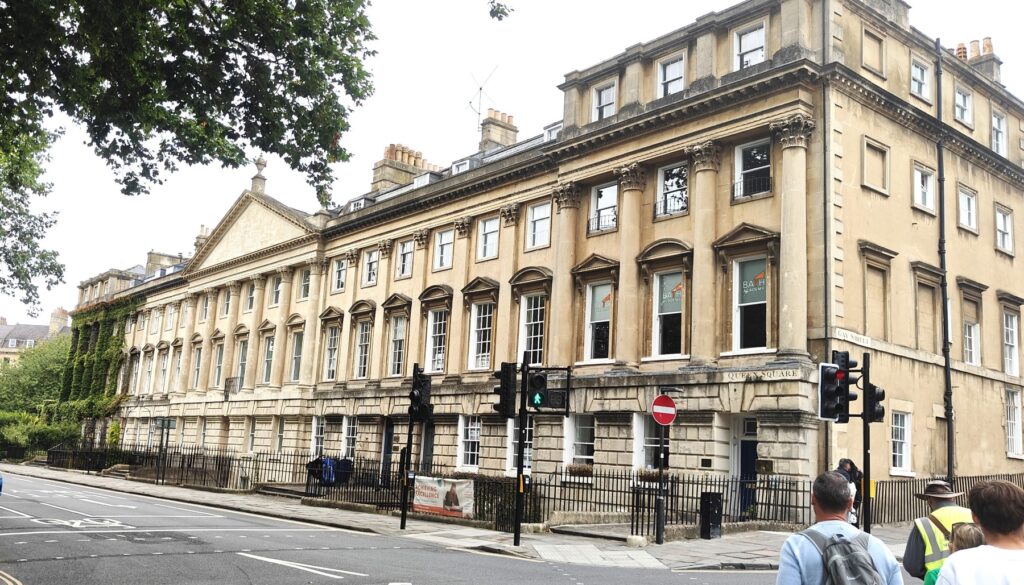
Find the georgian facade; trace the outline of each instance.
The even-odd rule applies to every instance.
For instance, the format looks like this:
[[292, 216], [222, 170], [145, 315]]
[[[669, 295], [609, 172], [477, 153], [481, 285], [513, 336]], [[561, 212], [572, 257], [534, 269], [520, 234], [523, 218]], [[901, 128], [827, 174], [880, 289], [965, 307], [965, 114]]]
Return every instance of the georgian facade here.
[[[944, 135], [948, 312], [960, 475], [1024, 469], [1021, 446], [1020, 309], [1024, 288], [1015, 259], [1014, 213], [1024, 192], [1020, 145], [1024, 105], [998, 84], [998, 59], [989, 51], [968, 57], [943, 52], [943, 94], [936, 96], [933, 41], [909, 27], [907, 6], [898, 0], [749, 0], [565, 78], [563, 119], [539, 136], [518, 142], [512, 117], [492, 111], [483, 125], [480, 151], [443, 169], [425, 164], [420, 153], [392, 145], [374, 168], [373, 190], [336, 209], [304, 215], [272, 199], [262, 168], [182, 269], [115, 294], [145, 299], [124, 324], [124, 362], [118, 374], [126, 441], [146, 442], [151, 417], [177, 417], [173, 441], [255, 450], [310, 449], [387, 461], [404, 445], [412, 367], [418, 362], [432, 378], [433, 421], [415, 428], [413, 458], [467, 471], [504, 474], [512, 468], [513, 424], [494, 414], [493, 373], [503, 361], [573, 367], [572, 415], [532, 414], [530, 438], [533, 470], [548, 472], [570, 463], [643, 467], [653, 462], [656, 432], [647, 410], [660, 387], [670, 386], [681, 410], [671, 431], [671, 467], [691, 472], [766, 473], [808, 477], [846, 454], [859, 459], [859, 434], [816, 419], [817, 364], [837, 349], [872, 353], [872, 380], [887, 390], [885, 423], [875, 425], [875, 476], [933, 475], [945, 471], [941, 289], [937, 140]], [[951, 115], [936, 119], [939, 99]]]

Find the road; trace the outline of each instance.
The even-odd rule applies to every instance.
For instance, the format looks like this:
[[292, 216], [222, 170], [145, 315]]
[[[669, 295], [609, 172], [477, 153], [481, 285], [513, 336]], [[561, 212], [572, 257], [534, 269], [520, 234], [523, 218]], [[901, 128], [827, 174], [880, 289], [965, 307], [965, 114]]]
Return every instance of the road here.
[[77, 585], [252, 584], [281, 585], [323, 583], [380, 584], [508, 584], [547, 583], [571, 585], [589, 585], [630, 583], [659, 584], [774, 584], [773, 572], [729, 572], [679, 573], [666, 570], [612, 568], [542, 561], [482, 553], [410, 536], [383, 536], [315, 525], [113, 491], [8, 474], [0, 501], [0, 585]]

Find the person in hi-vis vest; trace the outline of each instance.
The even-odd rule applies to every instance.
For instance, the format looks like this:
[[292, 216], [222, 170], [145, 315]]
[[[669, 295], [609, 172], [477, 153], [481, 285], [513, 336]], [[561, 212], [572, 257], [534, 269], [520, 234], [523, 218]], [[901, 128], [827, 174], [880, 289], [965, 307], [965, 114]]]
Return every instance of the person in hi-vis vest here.
[[931, 512], [928, 516], [916, 519], [908, 539], [904, 554], [903, 565], [910, 575], [922, 579], [929, 570], [941, 567], [950, 554], [949, 549], [950, 534], [954, 524], [974, 522], [970, 509], [957, 505], [955, 499], [963, 494], [959, 492], [953, 492], [949, 483], [939, 480], [929, 481], [924, 492], [914, 496], [926, 501]]

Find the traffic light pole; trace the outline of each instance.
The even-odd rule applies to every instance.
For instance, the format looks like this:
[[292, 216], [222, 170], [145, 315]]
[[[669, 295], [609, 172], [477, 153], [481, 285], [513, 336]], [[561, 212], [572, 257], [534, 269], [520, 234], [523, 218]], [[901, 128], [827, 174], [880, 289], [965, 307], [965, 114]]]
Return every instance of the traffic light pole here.
[[528, 381], [529, 375], [528, 355], [524, 352], [521, 375], [521, 387], [518, 419], [517, 470], [515, 492], [515, 513], [514, 546], [520, 546], [521, 536], [521, 526], [524, 512], [525, 482], [524, 471], [525, 447], [528, 421], [527, 404]]
[[863, 478], [862, 485], [858, 488], [862, 490], [861, 499], [863, 504], [862, 519], [863, 531], [871, 533], [871, 458], [870, 435], [871, 414], [868, 410], [871, 400], [868, 394], [872, 392], [870, 378], [870, 354], [866, 352], [862, 354], [862, 375], [865, 398], [864, 403], [864, 411], [861, 416], [863, 428]]

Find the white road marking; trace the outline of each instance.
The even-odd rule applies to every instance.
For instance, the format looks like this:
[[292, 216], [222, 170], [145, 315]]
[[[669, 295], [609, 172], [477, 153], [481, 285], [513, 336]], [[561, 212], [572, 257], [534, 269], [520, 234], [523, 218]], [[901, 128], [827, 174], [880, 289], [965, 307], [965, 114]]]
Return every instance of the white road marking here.
[[276, 564], [303, 571], [334, 579], [343, 579], [343, 575], [336, 575], [330, 573], [340, 573], [355, 576], [367, 577], [370, 575], [355, 572], [304, 564], [296, 562], [280, 560], [243, 553], [236, 553], [241, 556], [274, 564]]
[[158, 507], [199, 514], [212, 517], [220, 518], [224, 517], [219, 515], [195, 510], [162, 504], [158, 504], [154, 503], [153, 505]]
[[[16, 536], [15, 537], [32, 535], [85, 534], [93, 533], [102, 534], [115, 534], [119, 535], [134, 533], [187, 532], [264, 532], [268, 531], [287, 532], [301, 531], [306, 532], [312, 531], [323, 532], [337, 531], [333, 529], [297, 529], [291, 528], [273, 529], [252, 527], [254, 528], [181, 528], [159, 529], [134, 529], [126, 530], [64, 530], [25, 532], [16, 532], [0, 533], [0, 537]], [[117, 540], [110, 538], [106, 540]]]
[[88, 499], [84, 498], [79, 498], [80, 501], [85, 502], [111, 507], [132, 509], [136, 509], [136, 506], [120, 504], [110, 504], [103, 502]]
[[43, 502], [40, 502], [40, 504], [46, 506], [65, 511], [86, 517], [90, 517], [94, 516], [94, 514], [82, 512]]
[[501, 554], [467, 548], [455, 547], [445, 547], [449, 550], [474, 554], [485, 556], [491, 556], [505, 559], [518, 560], [536, 563], [543, 563], [547, 561], [536, 559]]
[[16, 514], [16, 516], [0, 516], [0, 518], [5, 519], [20, 518], [18, 517], [25, 518], [32, 518], [32, 516], [23, 513], [6, 507], [0, 506], [0, 510], [4, 510], [13, 514]]

